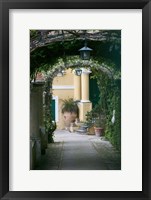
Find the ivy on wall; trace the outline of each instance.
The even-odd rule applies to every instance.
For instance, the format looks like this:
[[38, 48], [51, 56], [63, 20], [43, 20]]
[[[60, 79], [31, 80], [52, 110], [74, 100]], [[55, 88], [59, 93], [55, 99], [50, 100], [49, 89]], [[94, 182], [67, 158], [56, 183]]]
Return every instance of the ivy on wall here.
[[[98, 73], [98, 70], [95, 69], [93, 70], [94, 76], [93, 78], [96, 78], [100, 93], [100, 99], [98, 105], [94, 109], [95, 113], [100, 113], [102, 112], [105, 116], [106, 120], [105, 121], [105, 136], [119, 151], [121, 148], [121, 81], [120, 79], [110, 78], [104, 73]], [[113, 118], [114, 116], [114, 120]]]

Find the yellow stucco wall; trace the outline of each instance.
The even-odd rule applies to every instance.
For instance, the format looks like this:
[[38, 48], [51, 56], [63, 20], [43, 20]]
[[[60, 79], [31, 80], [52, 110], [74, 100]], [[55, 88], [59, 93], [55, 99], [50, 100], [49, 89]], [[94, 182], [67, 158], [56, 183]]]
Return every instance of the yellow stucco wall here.
[[[63, 117], [61, 112], [63, 101], [63, 100], [71, 98], [74, 98], [74, 74], [73, 74], [71, 69], [69, 69], [65, 71], [65, 75], [61, 76], [61, 77], [59, 76], [55, 77], [53, 81], [52, 87], [57, 89], [53, 89], [52, 92], [53, 92], [53, 96], [58, 97], [58, 117], [57, 128], [59, 129], [63, 129], [65, 127], [64, 124]], [[61, 89], [58, 88], [62, 87], [61, 88]], [[66, 89], [67, 88], [69, 89]]]
[[[58, 109], [57, 113], [58, 117], [57, 126], [58, 129], [64, 129], [65, 127], [65, 126], [62, 113], [61, 112], [62, 108], [63, 100], [67, 99], [72, 98], [75, 100], [86, 100], [85, 102], [80, 102], [79, 105], [80, 113], [79, 117], [81, 121], [85, 121], [86, 119], [86, 118], [85, 114], [92, 109], [92, 103], [88, 101], [87, 100], [89, 100], [89, 81], [88, 74], [83, 73], [80, 77], [76, 77], [70, 68], [69, 70], [66, 70], [64, 75], [55, 77], [53, 81], [52, 88], [53, 96], [58, 99], [57, 103]], [[78, 82], [79, 80], [79, 84]], [[82, 87], [82, 91], [81, 90]]]
[[67, 89], [69, 90], [64, 89], [58, 90], [60, 89], [54, 89], [53, 91], [53, 95], [56, 96], [60, 97], [58, 98], [60, 99], [64, 99], [73, 98], [74, 94], [74, 89]]
[[55, 77], [53, 81], [53, 85], [74, 85], [74, 74], [73, 74], [71, 69], [69, 69], [65, 71], [66, 73], [64, 76], [60, 77]]

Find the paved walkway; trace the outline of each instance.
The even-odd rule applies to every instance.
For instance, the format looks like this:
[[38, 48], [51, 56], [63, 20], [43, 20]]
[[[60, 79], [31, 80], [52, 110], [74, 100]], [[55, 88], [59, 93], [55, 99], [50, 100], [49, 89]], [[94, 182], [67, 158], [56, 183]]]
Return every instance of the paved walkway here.
[[121, 166], [120, 165], [120, 155], [113, 147], [110, 143], [111, 142], [103, 140], [103, 138], [97, 137], [94, 135], [89, 135], [77, 133], [71, 133], [67, 131], [63, 130], [56, 130], [54, 136], [55, 143], [49, 144], [45, 155], [42, 155], [41, 165], [36, 169], [39, 170], [120, 170]]

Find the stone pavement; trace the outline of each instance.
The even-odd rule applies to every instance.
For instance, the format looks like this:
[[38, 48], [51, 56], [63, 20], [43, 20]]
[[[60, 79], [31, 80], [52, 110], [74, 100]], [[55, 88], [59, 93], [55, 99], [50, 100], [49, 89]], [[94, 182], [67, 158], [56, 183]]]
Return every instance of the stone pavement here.
[[100, 137], [96, 137], [95, 135], [90, 135], [77, 133], [70, 133], [69, 131], [63, 130], [56, 130], [54, 135], [54, 139], [55, 143], [48, 144], [48, 147], [45, 155], [42, 155], [40, 166], [35, 169], [38, 170], [120, 170], [121, 168], [120, 153], [116, 151], [110, 143], [111, 142], [107, 141]]

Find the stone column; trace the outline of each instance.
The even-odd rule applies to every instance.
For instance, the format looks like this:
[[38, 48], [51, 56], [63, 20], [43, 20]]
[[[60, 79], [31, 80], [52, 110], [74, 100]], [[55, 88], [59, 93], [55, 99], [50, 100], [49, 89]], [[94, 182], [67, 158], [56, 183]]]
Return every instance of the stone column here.
[[82, 68], [84, 69], [82, 69], [81, 82], [81, 102], [79, 102], [79, 105], [78, 103], [80, 113], [79, 114], [80, 121], [86, 121], [86, 113], [92, 110], [92, 104], [89, 99], [89, 75], [91, 72], [90, 70]]
[[30, 136], [32, 137], [36, 137], [40, 138], [39, 125], [39, 103], [38, 99], [39, 101], [39, 96], [38, 91], [39, 89], [36, 84], [33, 83], [30, 95]]
[[30, 151], [31, 159], [30, 158], [31, 165], [30, 165], [32, 169], [36, 167], [39, 163], [41, 159], [42, 142], [41, 135], [41, 127], [45, 126], [44, 125], [43, 116], [43, 91], [42, 93], [43, 89], [44, 82], [40, 83], [39, 82], [37, 83], [32, 83], [32, 86], [30, 96], [30, 141], [31, 147]]
[[38, 112], [39, 120], [39, 129], [40, 133], [41, 145], [41, 153], [44, 154], [45, 154], [45, 150], [47, 147], [48, 141], [47, 137], [48, 138], [45, 131], [44, 118], [44, 107], [43, 109], [44, 104], [43, 106], [44, 100], [44, 83], [45, 85], [44, 81], [40, 81], [42, 82], [37, 82], [38, 92], [38, 100], [37, 98], [39, 110]]
[[81, 95], [82, 93], [81, 98], [81, 102], [90, 102], [89, 99], [89, 75], [91, 72], [91, 71], [86, 69], [82, 69], [81, 82]]
[[80, 100], [81, 98], [81, 77], [74, 74], [74, 100]]

